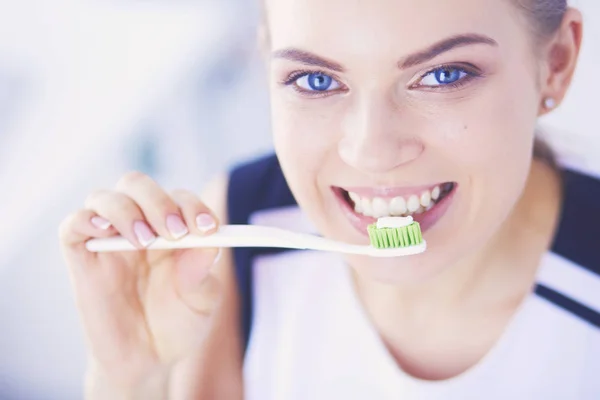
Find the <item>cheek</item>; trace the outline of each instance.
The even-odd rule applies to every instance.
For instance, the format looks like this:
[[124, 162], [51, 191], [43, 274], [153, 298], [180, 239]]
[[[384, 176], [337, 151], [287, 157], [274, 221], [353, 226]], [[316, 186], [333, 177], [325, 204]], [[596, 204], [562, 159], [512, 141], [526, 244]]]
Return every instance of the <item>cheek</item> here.
[[511, 87], [509, 82], [499, 82], [493, 87], [489, 87], [471, 99], [452, 106], [442, 123], [437, 124], [435, 133], [431, 130], [431, 146], [435, 148], [436, 157], [445, 159], [449, 167], [456, 169], [463, 188], [462, 194], [467, 201], [461, 203], [464, 208], [460, 213], [462, 221], [473, 231], [489, 233], [502, 222], [518, 200], [528, 176], [532, 157], [532, 146], [537, 114], [535, 88], [521, 88]]
[[321, 165], [325, 158], [331, 151], [336, 149], [337, 143], [337, 132], [339, 128], [335, 119], [336, 113], [332, 112], [326, 105], [319, 106], [321, 99], [300, 101], [292, 99], [294, 95], [278, 93], [274, 93], [271, 100], [272, 128], [274, 139], [275, 149], [285, 160], [300, 166], [305, 170], [314, 171]]
[[[473, 98], [451, 106], [447, 114], [429, 120], [430, 144], [456, 163], [470, 175], [500, 175], [523, 174], [530, 161], [536, 121], [535, 94], [534, 90], [519, 90], [504, 83], [499, 82]], [[514, 93], [520, 93], [517, 98]]]
[[334, 114], [325, 106], [319, 107], [320, 99], [299, 101], [278, 90], [271, 94], [272, 129], [275, 149], [287, 181], [299, 204], [314, 218], [318, 212], [315, 208], [320, 203], [320, 191], [324, 188], [319, 182], [324, 179], [323, 173], [332, 155], [337, 154], [337, 127]]

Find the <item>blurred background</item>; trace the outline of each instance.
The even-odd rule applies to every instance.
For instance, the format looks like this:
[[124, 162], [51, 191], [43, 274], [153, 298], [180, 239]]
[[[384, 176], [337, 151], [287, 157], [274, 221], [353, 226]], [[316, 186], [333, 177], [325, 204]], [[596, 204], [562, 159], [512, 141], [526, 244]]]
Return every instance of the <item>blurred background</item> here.
[[[80, 399], [85, 358], [84, 345], [68, 281], [58, 248], [57, 225], [70, 211], [80, 207], [87, 194], [95, 188], [112, 186], [123, 172], [136, 168], [151, 175], [168, 188], [185, 187], [199, 191], [209, 178], [236, 162], [271, 150], [265, 77], [256, 49], [255, 34], [258, 12], [255, 0], [179, 0], [147, 1], [123, 0], [0, 0], [0, 187], [5, 188], [0, 197], [0, 375], [0, 400], [63, 400]], [[563, 157], [595, 173], [600, 173], [600, 129], [597, 125], [600, 59], [600, 2], [596, 0], [576, 0], [571, 2], [582, 9], [586, 19], [585, 40], [579, 70], [566, 103], [542, 122], [546, 136]]]

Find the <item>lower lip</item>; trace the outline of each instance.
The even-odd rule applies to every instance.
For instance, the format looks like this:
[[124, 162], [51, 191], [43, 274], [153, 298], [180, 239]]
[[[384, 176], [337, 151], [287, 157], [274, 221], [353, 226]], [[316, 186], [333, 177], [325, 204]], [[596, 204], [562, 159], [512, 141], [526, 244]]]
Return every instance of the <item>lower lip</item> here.
[[[430, 210], [421, 214], [413, 215], [414, 220], [420, 224], [422, 232], [425, 232], [430, 229], [444, 216], [451, 204], [458, 188], [456, 185], [453, 190], [440, 201], [433, 206]], [[343, 193], [340, 189], [333, 189], [334, 193], [339, 203], [344, 214], [355, 228], [362, 234], [367, 237], [368, 237], [367, 227], [374, 223], [378, 220], [372, 217], [368, 217], [357, 213], [354, 210], [346, 200]]]

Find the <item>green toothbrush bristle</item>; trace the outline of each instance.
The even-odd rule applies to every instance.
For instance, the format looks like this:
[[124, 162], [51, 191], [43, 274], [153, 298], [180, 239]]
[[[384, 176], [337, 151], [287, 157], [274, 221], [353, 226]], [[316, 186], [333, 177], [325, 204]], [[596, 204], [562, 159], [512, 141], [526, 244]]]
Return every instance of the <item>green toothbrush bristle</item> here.
[[418, 222], [414, 222], [410, 225], [399, 228], [386, 228], [378, 229], [376, 224], [368, 225], [368, 232], [371, 243], [372, 246], [378, 249], [397, 248], [407, 247], [421, 244], [423, 241], [421, 230]]

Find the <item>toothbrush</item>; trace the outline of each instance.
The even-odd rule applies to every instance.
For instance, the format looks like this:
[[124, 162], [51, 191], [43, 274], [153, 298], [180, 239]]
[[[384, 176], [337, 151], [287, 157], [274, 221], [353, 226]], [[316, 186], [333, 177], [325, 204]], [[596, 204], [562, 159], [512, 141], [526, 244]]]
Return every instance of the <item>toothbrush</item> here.
[[[356, 245], [344, 243], [309, 234], [294, 232], [279, 228], [253, 225], [222, 225], [216, 233], [206, 236], [188, 235], [176, 241], [170, 241], [159, 237], [147, 248], [148, 250], [227, 247], [261, 247], [312, 250], [379, 257], [394, 257], [414, 255], [424, 252], [426, 248], [426, 243], [423, 239], [417, 244], [413, 244], [403, 247], [392, 247], [393, 244], [384, 248], [378, 248], [372, 245]], [[138, 251], [128, 240], [120, 236], [110, 238], [92, 239], [86, 243], [86, 247], [90, 252]]]

